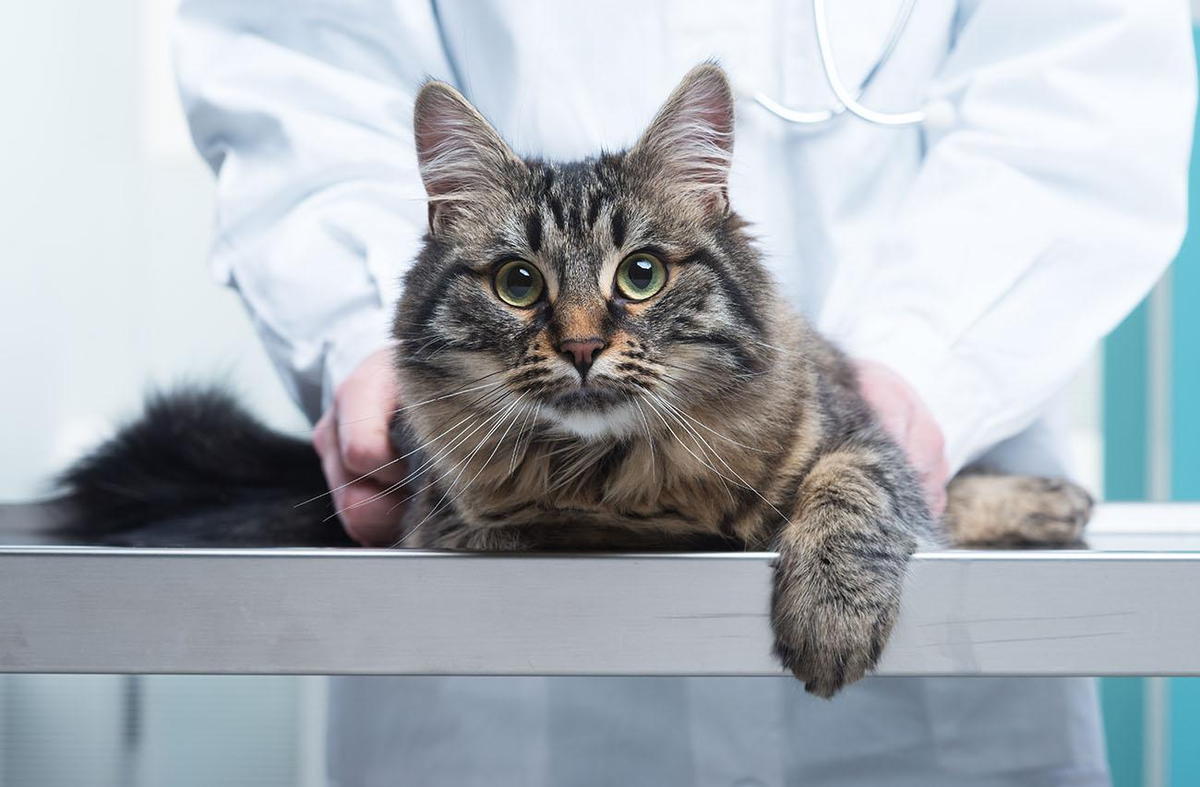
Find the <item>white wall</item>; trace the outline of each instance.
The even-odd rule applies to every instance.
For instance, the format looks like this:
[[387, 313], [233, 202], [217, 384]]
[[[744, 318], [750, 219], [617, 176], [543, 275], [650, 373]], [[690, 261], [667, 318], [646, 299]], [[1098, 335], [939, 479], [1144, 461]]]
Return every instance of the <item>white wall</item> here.
[[212, 197], [211, 176], [190, 147], [169, 68], [168, 35], [173, 3], [163, 0], [40, 0], [0, 4], [0, 315], [0, 500], [27, 498], [44, 490], [44, 480], [85, 446], [101, 437], [117, 417], [133, 412], [147, 384], [224, 375], [246, 394], [254, 407], [278, 424], [297, 428], [304, 423], [284, 395], [250, 329], [235, 296], [211, 283], [206, 264]]

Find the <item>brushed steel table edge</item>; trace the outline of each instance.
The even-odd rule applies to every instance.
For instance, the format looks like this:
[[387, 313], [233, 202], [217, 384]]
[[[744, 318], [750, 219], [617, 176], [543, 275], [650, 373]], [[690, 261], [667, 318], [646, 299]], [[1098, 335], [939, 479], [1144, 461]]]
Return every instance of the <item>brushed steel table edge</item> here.
[[[768, 615], [771, 553], [682, 553], [480, 554], [440, 551], [346, 549], [154, 549], [75, 546], [0, 546], [0, 673], [563, 675], [780, 675], [772, 656]], [[903, 611], [877, 673], [883, 675], [1200, 675], [1200, 552], [1010, 551], [954, 551], [914, 555], [904, 595]]]
[[[535, 561], [558, 560], [667, 561], [681, 560], [701, 563], [711, 561], [754, 561], [769, 562], [778, 556], [776, 552], [762, 551], [732, 552], [605, 552], [601, 551], [561, 552], [479, 552], [427, 549], [277, 547], [273, 548], [223, 548], [119, 547], [78, 545], [0, 545], [0, 559], [11, 556], [86, 556], [112, 558], [180, 558], [203, 557], [275, 559], [316, 558], [327, 560], [358, 560], [366, 558], [406, 559], [431, 558], [458, 560], [520, 560]], [[1200, 566], [1200, 552], [1165, 550], [1109, 551], [1085, 549], [1038, 550], [953, 549], [917, 552], [911, 557], [914, 562], [945, 561], [957, 562], [970, 561], [1146, 561], [1165, 560], [1195, 562]]]

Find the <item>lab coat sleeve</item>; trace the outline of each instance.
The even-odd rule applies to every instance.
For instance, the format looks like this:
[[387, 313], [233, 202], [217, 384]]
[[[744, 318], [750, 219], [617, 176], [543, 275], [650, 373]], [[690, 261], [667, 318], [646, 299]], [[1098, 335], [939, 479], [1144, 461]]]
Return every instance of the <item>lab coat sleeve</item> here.
[[314, 419], [329, 401], [332, 390], [365, 356], [388, 342], [391, 306], [398, 295], [399, 275], [414, 257], [426, 224], [425, 203], [412, 146], [411, 113], [414, 93], [426, 76], [451, 77], [430, 3], [405, 3], [403, 13], [386, 0], [333, 0], [296, 3], [285, 0], [195, 0], [182, 5], [175, 33], [176, 64], [182, 99], [195, 144], [216, 174], [216, 224], [212, 263], [215, 276], [239, 292], [270, 355], [298, 403]]
[[1178, 0], [1047, 2], [1043, 0], [985, 0], [963, 6], [950, 51], [933, 88], [933, 97], [954, 105], [953, 121], [924, 129], [927, 152], [909, 193], [883, 232], [875, 258], [836, 281], [837, 302], [820, 323], [852, 355], [886, 362], [910, 381], [943, 427], [948, 461], [955, 470], [1030, 424], [1085, 361], [1094, 347], [1146, 294], [1176, 252], [1185, 227], [1187, 169], [1195, 107], [1195, 67], [1188, 6]]

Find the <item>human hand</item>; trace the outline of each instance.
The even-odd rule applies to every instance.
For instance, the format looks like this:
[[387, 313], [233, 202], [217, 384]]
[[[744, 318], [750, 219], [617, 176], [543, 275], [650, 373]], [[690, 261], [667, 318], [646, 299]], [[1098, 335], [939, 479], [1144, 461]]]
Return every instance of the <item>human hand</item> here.
[[366, 546], [390, 546], [396, 541], [400, 512], [396, 507], [401, 490], [387, 491], [407, 475], [407, 463], [396, 455], [389, 437], [392, 418], [399, 404], [399, 392], [390, 348], [383, 348], [366, 357], [337, 388], [333, 404], [316, 424], [312, 438], [336, 509], [347, 532], [353, 539]]
[[935, 516], [940, 516], [945, 510], [949, 468], [945, 458], [943, 437], [940, 427], [915, 390], [897, 373], [885, 365], [874, 361], [859, 360], [854, 362], [858, 372], [860, 392], [887, 432], [903, 449], [921, 481], [928, 506]]

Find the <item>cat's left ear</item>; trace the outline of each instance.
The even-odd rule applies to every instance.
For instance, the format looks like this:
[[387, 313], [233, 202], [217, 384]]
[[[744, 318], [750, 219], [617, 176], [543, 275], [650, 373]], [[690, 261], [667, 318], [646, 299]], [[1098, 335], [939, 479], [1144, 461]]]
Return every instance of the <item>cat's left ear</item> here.
[[729, 82], [723, 70], [714, 63], [703, 63], [688, 72], [660, 110], [654, 120], [631, 151], [629, 156], [645, 158], [650, 166], [665, 174], [672, 191], [689, 195], [699, 199], [705, 208], [723, 213], [728, 210], [727, 185], [733, 147], [734, 101]]

